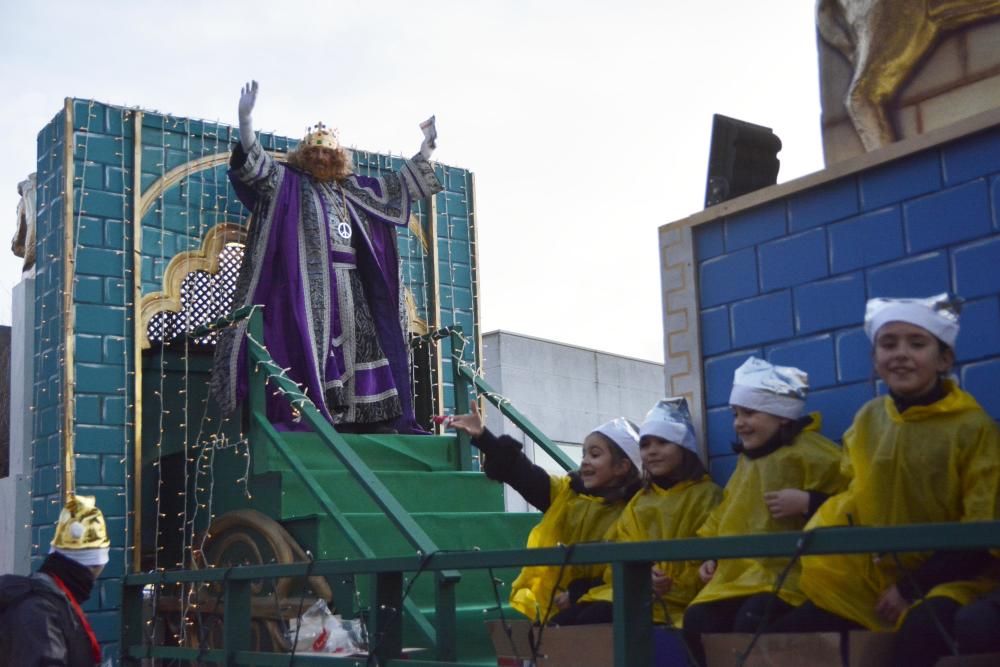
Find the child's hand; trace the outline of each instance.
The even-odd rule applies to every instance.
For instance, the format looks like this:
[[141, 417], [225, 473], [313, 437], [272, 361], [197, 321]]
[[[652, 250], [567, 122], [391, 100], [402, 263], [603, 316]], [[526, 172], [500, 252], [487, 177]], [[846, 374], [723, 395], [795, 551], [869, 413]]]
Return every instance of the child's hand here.
[[478, 409], [478, 405], [476, 401], [471, 402], [471, 413], [464, 415], [456, 415], [445, 421], [446, 426], [453, 429], [464, 432], [474, 439], [482, 435], [484, 428], [484, 424]]
[[571, 601], [568, 592], [563, 591], [558, 593], [554, 597], [553, 602], [558, 609], [563, 610], [569, 609], [571, 605]]
[[717, 561], [713, 560], [710, 560], [703, 562], [699, 569], [699, 577], [703, 583], [709, 583], [715, 573], [717, 565]]
[[808, 511], [810, 498], [808, 492], [798, 489], [785, 489], [775, 492], [768, 492], [764, 494], [764, 500], [773, 518], [778, 519], [792, 517], [802, 517]]
[[672, 586], [672, 579], [654, 566], [652, 569], [651, 580], [653, 593], [657, 597], [661, 597], [667, 594], [670, 590]]
[[899, 591], [897, 586], [893, 585], [884, 591], [879, 598], [875, 608], [876, 612], [889, 623], [894, 625], [902, 614], [909, 606], [909, 604]]

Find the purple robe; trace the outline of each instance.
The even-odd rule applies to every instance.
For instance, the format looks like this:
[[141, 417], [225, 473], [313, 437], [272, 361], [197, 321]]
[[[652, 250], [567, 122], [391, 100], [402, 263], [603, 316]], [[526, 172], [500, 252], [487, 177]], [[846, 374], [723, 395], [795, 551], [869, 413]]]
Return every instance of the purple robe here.
[[[303, 388], [325, 417], [335, 424], [346, 421], [382, 421], [384, 415], [400, 433], [423, 432], [415, 422], [412, 405], [410, 359], [402, 303], [395, 227], [408, 224], [413, 202], [441, 190], [430, 164], [417, 155], [398, 172], [377, 178], [352, 175], [339, 184], [323, 184], [269, 157], [256, 142], [247, 154], [238, 145], [234, 152], [230, 177], [240, 199], [254, 214], [234, 298], [233, 309], [250, 304], [264, 305], [264, 343], [272, 357]], [[225, 331], [217, 347], [212, 390], [225, 412], [232, 412], [246, 394], [245, 321]], [[286, 399], [267, 393], [268, 420], [286, 430], [301, 430]], [[350, 226], [350, 239], [339, 233], [346, 221]]]

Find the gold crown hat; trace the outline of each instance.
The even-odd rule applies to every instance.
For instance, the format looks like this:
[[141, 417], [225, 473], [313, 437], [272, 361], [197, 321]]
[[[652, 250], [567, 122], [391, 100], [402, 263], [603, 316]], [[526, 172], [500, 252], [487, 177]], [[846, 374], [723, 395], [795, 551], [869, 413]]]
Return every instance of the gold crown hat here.
[[307, 133], [300, 143], [300, 147], [311, 146], [319, 146], [335, 150], [339, 148], [339, 143], [337, 130], [328, 128], [321, 121], [314, 126], [308, 128]]
[[57, 552], [85, 566], [103, 566], [108, 562], [110, 543], [103, 514], [96, 506], [95, 496], [82, 496], [72, 495], [68, 499], [60, 514], [49, 552]]

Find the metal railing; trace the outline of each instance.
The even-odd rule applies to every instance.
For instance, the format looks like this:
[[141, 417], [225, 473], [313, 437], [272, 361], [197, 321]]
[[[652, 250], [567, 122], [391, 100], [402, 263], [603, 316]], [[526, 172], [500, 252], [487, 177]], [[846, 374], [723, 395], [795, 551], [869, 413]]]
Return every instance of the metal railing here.
[[[582, 544], [571, 547], [533, 549], [428, 553], [420, 557], [407, 557], [326, 561], [127, 575], [123, 591], [123, 654], [132, 658], [168, 658], [231, 665], [381, 665], [389, 667], [462, 667], [463, 663], [443, 658], [402, 660], [403, 577], [405, 572], [434, 573], [460, 569], [468, 571], [533, 565], [612, 564], [614, 591], [614, 667], [630, 667], [653, 664], [650, 564], [660, 561], [698, 561], [723, 558], [754, 558], [846, 553], [894, 553], [935, 550], [983, 550], [1000, 548], [1000, 522], [913, 525], [888, 527], [837, 527], [795, 533], [624, 543]], [[307, 576], [371, 575], [375, 577], [374, 613], [369, 628], [371, 659], [296, 656], [250, 651], [250, 586], [253, 579]], [[142, 627], [143, 587], [150, 585], [214, 582], [221, 585], [224, 608], [223, 648], [210, 650], [148, 645]]]
[[[652, 624], [649, 567], [653, 562], [731, 558], [785, 557], [834, 553], [890, 553], [936, 550], [975, 550], [1000, 549], [1000, 522], [933, 524], [903, 526], [826, 528], [808, 532], [627, 543], [583, 544], [567, 547], [489, 551], [439, 552], [434, 543], [294, 383], [283, 374], [262, 345], [262, 320], [257, 308], [239, 310], [215, 324], [220, 327], [249, 316], [247, 350], [252, 370], [250, 403], [254, 433], [270, 442], [299, 476], [303, 483], [364, 557], [356, 559], [135, 574], [125, 577], [123, 592], [123, 654], [128, 657], [174, 659], [230, 665], [370, 665], [370, 659], [319, 657], [250, 651], [251, 581], [267, 578], [356, 575], [374, 576], [369, 634], [373, 664], [403, 667], [438, 666], [463, 667], [456, 659], [456, 587], [462, 579], [459, 570], [473, 571], [534, 565], [612, 564], [614, 592], [614, 651], [616, 667], [652, 664]], [[297, 456], [265, 418], [265, 386], [270, 381], [289, 401], [418, 552], [414, 557], [377, 558]], [[143, 587], [213, 582], [219, 585], [223, 609], [222, 647], [217, 649], [153, 646], [143, 627]], [[500, 397], [461, 355], [465, 340], [459, 327], [430, 334], [431, 341], [450, 337], [456, 403], [455, 413], [468, 412], [470, 389], [483, 396], [567, 470], [575, 467], [572, 461], [504, 398]], [[404, 573], [435, 577], [436, 632], [404, 592]], [[402, 659], [403, 623], [413, 621], [433, 652], [431, 659]], [[214, 327], [198, 329], [190, 335], [203, 336]], [[467, 439], [458, 446], [472, 458]]]
[[[576, 469], [577, 464], [522, 413], [496, 391], [477, 371], [474, 366], [462, 357], [467, 341], [460, 326], [443, 328], [415, 339], [422, 342], [436, 342], [449, 337], [451, 349], [452, 373], [455, 401], [454, 414], [464, 414], [470, 411], [469, 395], [471, 390], [492, 404], [519, 429], [523, 432], [565, 470], [570, 471]], [[469, 435], [459, 432], [457, 436], [459, 445], [459, 460], [464, 469], [471, 469], [471, 455]]]

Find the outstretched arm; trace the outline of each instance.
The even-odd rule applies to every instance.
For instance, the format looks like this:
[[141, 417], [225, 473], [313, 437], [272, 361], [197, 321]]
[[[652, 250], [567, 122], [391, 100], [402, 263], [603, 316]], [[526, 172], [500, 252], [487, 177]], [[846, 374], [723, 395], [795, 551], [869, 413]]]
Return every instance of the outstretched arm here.
[[258, 89], [258, 84], [254, 79], [252, 81], [244, 85], [241, 92], [238, 108], [240, 139], [244, 151], [249, 152], [255, 141], [255, 137], [252, 124], [252, 112], [255, 105]]

